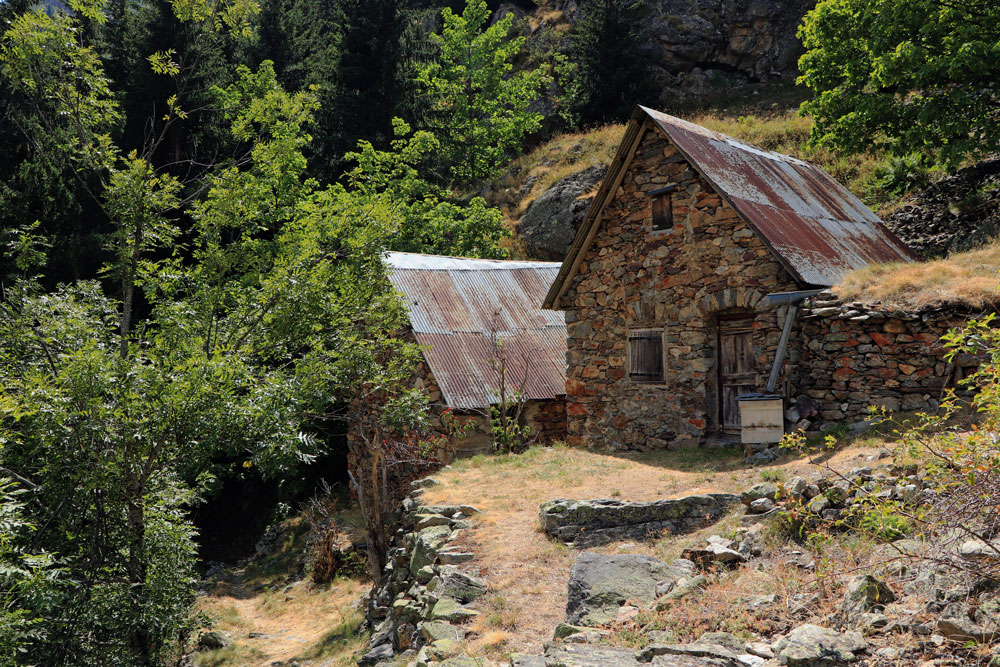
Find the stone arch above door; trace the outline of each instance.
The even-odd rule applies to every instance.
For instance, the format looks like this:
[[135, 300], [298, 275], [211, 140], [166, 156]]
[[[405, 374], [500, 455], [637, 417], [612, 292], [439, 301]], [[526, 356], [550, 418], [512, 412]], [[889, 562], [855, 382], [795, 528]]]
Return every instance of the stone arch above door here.
[[713, 315], [721, 312], [737, 310], [755, 311], [764, 295], [755, 289], [742, 287], [728, 288], [706, 295], [699, 300], [698, 304], [701, 310], [707, 315]]

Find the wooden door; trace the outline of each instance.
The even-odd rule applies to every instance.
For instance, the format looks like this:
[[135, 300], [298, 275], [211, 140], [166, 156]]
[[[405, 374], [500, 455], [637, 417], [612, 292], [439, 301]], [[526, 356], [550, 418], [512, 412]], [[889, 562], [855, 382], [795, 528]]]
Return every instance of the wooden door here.
[[718, 350], [719, 422], [725, 432], [739, 432], [741, 423], [738, 399], [739, 395], [757, 392], [756, 375], [752, 341], [752, 316], [728, 316], [720, 319], [718, 330]]

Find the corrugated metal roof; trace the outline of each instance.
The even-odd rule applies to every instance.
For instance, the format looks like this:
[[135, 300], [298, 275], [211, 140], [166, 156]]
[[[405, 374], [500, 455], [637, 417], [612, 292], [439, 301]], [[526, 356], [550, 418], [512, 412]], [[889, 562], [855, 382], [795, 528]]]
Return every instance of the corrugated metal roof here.
[[491, 331], [496, 331], [508, 356], [508, 386], [520, 386], [524, 380], [524, 394], [531, 399], [548, 399], [565, 394], [565, 373], [566, 333], [563, 313], [541, 309], [544, 296], [559, 270], [560, 263], [486, 260], [388, 252], [389, 277], [396, 290], [404, 295], [416, 341], [425, 347], [424, 356], [448, 406], [458, 409], [483, 408], [497, 400], [499, 377], [492, 364]]
[[658, 111], [638, 106], [626, 130], [625, 137], [580, 227], [557, 277], [546, 296], [545, 307], [559, 308], [559, 300], [570, 284], [587, 249], [598, 232], [603, 210], [612, 199], [648, 123], [655, 125], [676, 145], [686, 159], [751, 226], [776, 257], [803, 286], [833, 286], [849, 271], [879, 262], [917, 260], [916, 255], [879, 221], [878, 217], [845, 188], [819, 167], [798, 159], [762, 149]]
[[818, 166], [795, 158], [764, 150], [683, 120], [645, 107], [639, 107], [671, 140], [688, 160], [755, 229], [796, 278], [805, 284], [834, 286], [850, 271], [873, 263], [915, 260], [915, 254], [882, 224], [878, 217], [849, 191]]

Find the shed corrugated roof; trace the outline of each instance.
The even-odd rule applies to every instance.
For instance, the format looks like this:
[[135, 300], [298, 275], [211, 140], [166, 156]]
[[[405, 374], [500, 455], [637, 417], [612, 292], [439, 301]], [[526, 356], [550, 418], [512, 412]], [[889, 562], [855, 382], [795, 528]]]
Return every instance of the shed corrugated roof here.
[[[794, 277], [805, 286], [833, 286], [852, 270], [874, 263], [916, 260], [915, 254], [886, 227], [873, 212], [844, 187], [818, 166], [795, 158], [759, 148], [675, 117], [641, 106], [634, 113], [622, 145], [605, 179], [608, 184], [619, 180], [627, 168], [634, 145], [641, 139], [640, 129], [648, 120], [665, 134], [685, 158], [748, 223]], [[600, 223], [600, 214], [616, 188], [602, 187], [588, 212], [557, 279], [546, 298], [546, 307], [554, 307], [573, 276]]]
[[499, 377], [491, 361], [493, 354], [490, 337], [493, 330], [503, 342], [510, 367], [507, 378], [508, 386], [519, 386], [524, 382], [523, 393], [530, 399], [548, 399], [565, 394], [566, 333], [563, 313], [541, 309], [541, 304], [560, 267], [560, 263], [486, 260], [388, 252], [389, 278], [396, 290], [404, 295], [416, 341], [424, 347], [424, 356], [448, 406], [458, 409], [485, 408], [498, 399]]

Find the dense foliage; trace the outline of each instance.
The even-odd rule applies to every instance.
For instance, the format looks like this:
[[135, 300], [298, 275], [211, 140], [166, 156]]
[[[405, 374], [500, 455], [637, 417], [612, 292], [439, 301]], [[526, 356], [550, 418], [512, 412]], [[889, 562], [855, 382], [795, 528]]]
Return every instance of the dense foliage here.
[[432, 101], [429, 112], [430, 126], [440, 139], [440, 152], [452, 177], [460, 183], [473, 185], [496, 174], [522, 142], [524, 137], [540, 128], [542, 115], [528, 109], [549, 79], [543, 69], [513, 71], [513, 60], [524, 47], [524, 37], [510, 38], [514, 15], [508, 14], [486, 28], [491, 15], [485, 0], [470, 0], [462, 14], [456, 14], [446, 8], [442, 14], [444, 24], [441, 33], [431, 35], [440, 52], [439, 56], [420, 70], [418, 80], [426, 89]]
[[[338, 420], [360, 386], [375, 387], [381, 400], [394, 406], [385, 418], [417, 429], [422, 424], [423, 397], [406, 390], [418, 349], [397, 337], [406, 315], [386, 277], [383, 256], [388, 248], [499, 257], [506, 229], [482, 199], [458, 200], [426, 173], [441, 144], [435, 136], [394, 120], [387, 151], [366, 140], [339, 161], [349, 169], [340, 182], [321, 185], [308, 163], [323, 88], [304, 74], [298, 92], [285, 91], [272, 61], [228, 67], [222, 53], [252, 49], [258, 6], [246, 0], [215, 4], [181, 0], [160, 7], [154, 18], [177, 27], [174, 43], [161, 33], [162, 48], [137, 56], [143, 45], [128, 43], [131, 80], [159, 81], [145, 114], [130, 102], [138, 89], [118, 90], [112, 72], [119, 64], [101, 35], [123, 29], [114, 12], [122, 8], [95, 0], [71, 0], [71, 12], [26, 10], [12, 15], [0, 49], [0, 80], [14, 102], [4, 109], [18, 136], [4, 196], [25, 205], [8, 218], [0, 326], [0, 657], [13, 664], [161, 664], [178, 659], [197, 624], [191, 613], [196, 581], [196, 536], [189, 512], [219, 480], [237, 469], [256, 469], [263, 477], [288, 476], [323, 450], [322, 424]], [[209, 77], [198, 65], [209, 50], [220, 57]], [[61, 234], [61, 223], [79, 217], [78, 236]], [[84, 260], [62, 267], [73, 244]], [[34, 181], [41, 196], [18, 189]]]
[[799, 33], [807, 50], [800, 61], [801, 81], [812, 90], [814, 98], [803, 105], [803, 111], [816, 117], [814, 139], [823, 144], [854, 152], [864, 152], [876, 144], [899, 156], [917, 153], [954, 166], [966, 158], [980, 156], [1000, 148], [1000, 88], [1000, 5], [990, 0], [947, 2], [936, 0], [821, 0], [805, 19]]
[[558, 68], [558, 79], [565, 92], [562, 101], [562, 115], [570, 126], [585, 125], [594, 123], [621, 122], [627, 118], [636, 104], [643, 99], [656, 99], [658, 95], [653, 93], [644, 58], [640, 57], [642, 41], [639, 32], [641, 3], [636, 0], [596, 0], [585, 5], [581, 10], [583, 14], [570, 35], [569, 47], [561, 59]]

